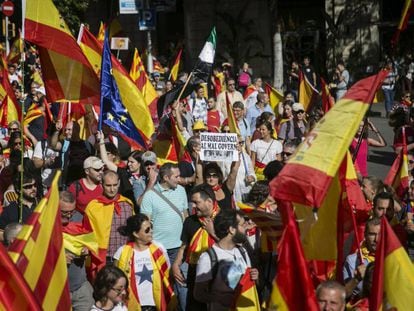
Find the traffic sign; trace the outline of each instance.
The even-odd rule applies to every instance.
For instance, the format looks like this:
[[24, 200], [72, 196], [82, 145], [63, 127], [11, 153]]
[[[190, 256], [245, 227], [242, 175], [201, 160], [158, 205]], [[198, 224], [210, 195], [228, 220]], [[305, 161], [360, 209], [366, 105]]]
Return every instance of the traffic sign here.
[[156, 22], [156, 10], [154, 9], [147, 9], [143, 10], [139, 10], [139, 30], [143, 31], [148, 30], [155, 30]]
[[9, 1], [6, 1], [1, 4], [1, 8], [4, 15], [10, 17], [8, 16], [12, 16], [14, 12], [14, 6], [13, 2]]

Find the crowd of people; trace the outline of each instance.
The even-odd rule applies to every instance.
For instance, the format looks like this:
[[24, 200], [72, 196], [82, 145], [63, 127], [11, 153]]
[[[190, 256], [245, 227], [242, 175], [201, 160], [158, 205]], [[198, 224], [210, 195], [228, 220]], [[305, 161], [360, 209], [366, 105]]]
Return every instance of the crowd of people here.
[[[10, 245], [41, 199], [46, 195], [57, 170], [62, 170], [60, 182], [60, 205], [63, 233], [70, 235], [75, 225], [93, 231], [97, 244], [95, 248], [85, 246], [78, 255], [67, 248], [66, 255], [73, 310], [228, 310], [235, 307], [241, 280], [247, 278], [256, 284], [259, 300], [251, 302], [259, 309], [268, 301], [276, 271], [277, 250], [262, 251], [261, 229], [238, 207], [237, 202], [242, 202], [264, 212], [280, 217], [277, 203], [269, 194], [269, 182], [276, 177], [323, 113], [317, 103], [310, 112], [298, 101], [299, 73], [303, 74], [314, 87], [318, 88], [318, 77], [309, 57], [305, 57], [302, 64], [294, 60], [288, 72], [284, 99], [275, 109], [270, 105], [269, 96], [263, 89], [263, 82], [246, 62], [234, 75], [229, 63], [214, 69], [210, 88], [200, 84], [191, 95], [178, 102], [169, 103], [168, 116], [160, 120], [154, 142], [162, 134], [171, 134], [172, 117], [186, 142], [183, 157], [176, 163], [162, 163], [154, 150], [133, 150], [120, 134], [105, 125], [99, 131], [92, 112], [84, 110], [82, 123], [73, 114], [68, 117], [62, 115], [61, 103], [46, 103], [46, 91], [39, 81], [24, 78], [25, 86], [17, 65], [10, 64], [8, 77], [17, 99], [26, 113], [25, 122], [13, 121], [0, 130], [0, 201], [2, 208], [0, 216], [0, 236], [6, 245]], [[412, 219], [411, 203], [414, 199], [414, 182], [411, 174], [409, 188], [403, 193], [399, 193], [367, 172], [368, 147], [384, 147], [386, 142], [373, 121], [364, 119], [349, 149], [356, 155], [355, 163], [363, 193], [372, 210], [366, 219], [360, 259], [354, 246], [349, 248], [343, 269], [344, 281], [320, 280], [316, 293], [321, 310], [344, 310], [347, 303], [353, 310], [368, 310], [367, 298], [370, 291], [381, 217], [388, 219], [410, 256], [414, 260], [414, 226]], [[411, 86], [407, 81], [412, 74], [410, 69], [403, 78], [404, 86], [400, 102], [394, 102], [394, 85], [398, 79], [396, 71], [391, 70], [382, 87], [385, 97], [386, 112], [395, 134], [394, 149], [397, 154], [406, 142], [409, 155], [409, 170], [413, 170], [414, 131], [413, 127], [414, 113], [410, 100]], [[200, 132], [230, 133], [229, 113], [233, 114], [239, 129], [237, 144], [238, 160], [231, 162], [209, 162], [200, 160]], [[350, 86], [350, 74], [339, 61], [330, 87], [337, 101], [342, 97]], [[173, 83], [157, 72], [152, 75], [154, 87], [160, 95], [172, 89]], [[26, 70], [32, 77], [41, 71], [37, 51], [30, 49]], [[85, 124], [89, 125], [89, 133], [85, 135]], [[230, 102], [231, 111], [227, 110], [226, 100]], [[395, 64], [391, 61], [386, 63], [392, 69]]]

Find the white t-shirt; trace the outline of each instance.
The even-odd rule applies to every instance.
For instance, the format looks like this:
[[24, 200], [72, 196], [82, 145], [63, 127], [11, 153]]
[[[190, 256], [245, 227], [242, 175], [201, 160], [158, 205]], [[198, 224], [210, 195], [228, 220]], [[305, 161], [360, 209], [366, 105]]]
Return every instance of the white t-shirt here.
[[271, 161], [276, 160], [276, 155], [282, 153], [283, 149], [283, 148], [282, 144], [278, 141], [273, 139], [269, 142], [266, 142], [261, 139], [257, 139], [252, 142], [252, 143], [250, 147], [251, 151], [255, 152], [256, 154], [256, 161], [258, 161], [264, 164], [268, 164]]
[[[119, 303], [110, 310], [111, 311], [128, 311], [128, 309], [126, 305], [122, 303]], [[109, 309], [102, 309], [98, 307], [95, 305], [93, 305], [90, 310], [91, 311], [104, 311]]]
[[[41, 159], [44, 161], [48, 158], [53, 158], [57, 159], [59, 155], [60, 154], [52, 149], [48, 148], [48, 144], [46, 141], [44, 144], [46, 150], [42, 150], [42, 141], [38, 141], [34, 149], [33, 156], [34, 157]], [[55, 169], [45, 168], [43, 168], [41, 174], [43, 186], [50, 187], [52, 181], [54, 176]]]
[[[134, 267], [136, 282], [136, 286], [138, 293], [138, 295], [141, 306], [155, 306], [155, 302], [153, 292], [153, 272], [154, 268], [151, 261], [151, 256], [149, 248], [141, 252], [135, 249], [134, 250]], [[160, 247], [167, 261], [168, 266], [170, 267], [170, 265], [168, 257], [167, 252], [163, 246], [158, 243], [153, 243]], [[121, 246], [115, 253], [113, 257], [114, 259], [119, 260], [124, 246]]]
[[[211, 287], [213, 295], [215, 293], [233, 293], [240, 280], [244, 274], [247, 268], [251, 266], [250, 260], [246, 250], [245, 253], [246, 260], [245, 260], [237, 247], [231, 250], [224, 250], [215, 244], [212, 246], [217, 256], [218, 267], [216, 276]], [[211, 268], [212, 270], [210, 257], [207, 252], [201, 253], [201, 255], [197, 264], [196, 277], [196, 282], [203, 282], [211, 280], [213, 276], [212, 275]], [[220, 304], [214, 302], [210, 304], [211, 310], [222, 310], [224, 305], [225, 306], [231, 305], [234, 297], [229, 301], [223, 302]]]

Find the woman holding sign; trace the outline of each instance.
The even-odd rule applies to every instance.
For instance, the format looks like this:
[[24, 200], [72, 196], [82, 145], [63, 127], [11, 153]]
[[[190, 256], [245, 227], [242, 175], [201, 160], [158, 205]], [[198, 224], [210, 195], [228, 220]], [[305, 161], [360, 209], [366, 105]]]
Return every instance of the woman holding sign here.
[[262, 137], [252, 142], [251, 147], [251, 156], [252, 162], [254, 166], [256, 175], [258, 180], [263, 180], [264, 178], [263, 171], [266, 165], [271, 161], [276, 160], [281, 161], [282, 159], [281, 154], [283, 150], [283, 147], [281, 143], [273, 138], [273, 131], [272, 124], [268, 121], [264, 121], [259, 125], [258, 129]]

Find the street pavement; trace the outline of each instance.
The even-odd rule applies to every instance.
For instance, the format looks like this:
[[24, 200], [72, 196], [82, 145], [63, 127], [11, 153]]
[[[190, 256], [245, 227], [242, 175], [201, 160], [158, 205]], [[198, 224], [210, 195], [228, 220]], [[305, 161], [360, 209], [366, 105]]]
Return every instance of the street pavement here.
[[[388, 124], [388, 119], [385, 118], [385, 109], [383, 103], [379, 103], [377, 104], [373, 104], [371, 108], [371, 113], [369, 118], [374, 124], [380, 132], [385, 140], [388, 146], [381, 148], [369, 147], [368, 168], [368, 174], [379, 177], [383, 180], [386, 176], [396, 156], [392, 147], [393, 145], [394, 134], [392, 128]], [[370, 132], [370, 137], [375, 138], [376, 133]]]

